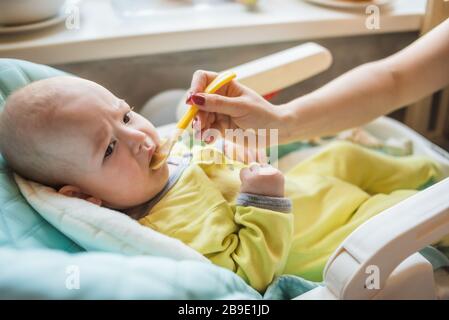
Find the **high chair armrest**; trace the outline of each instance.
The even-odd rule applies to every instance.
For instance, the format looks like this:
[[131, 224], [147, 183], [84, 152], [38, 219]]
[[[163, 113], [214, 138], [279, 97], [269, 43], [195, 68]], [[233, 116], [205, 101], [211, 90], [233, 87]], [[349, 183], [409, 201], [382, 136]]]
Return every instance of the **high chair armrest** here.
[[268, 94], [282, 89], [311, 77], [329, 68], [332, 62], [332, 56], [329, 50], [315, 43], [310, 42], [272, 54], [232, 68], [237, 75], [237, 79], [242, 83], [262, 95]]
[[377, 267], [379, 279], [380, 289], [384, 288], [386, 282], [393, 270], [405, 259], [426, 246], [436, 242], [449, 233], [449, 178], [446, 179], [426, 189], [390, 208], [361, 225], [340, 245], [328, 261], [324, 271], [324, 278], [327, 288], [331, 292], [339, 299], [372, 299], [379, 291], [366, 288], [367, 280], [373, 267]]

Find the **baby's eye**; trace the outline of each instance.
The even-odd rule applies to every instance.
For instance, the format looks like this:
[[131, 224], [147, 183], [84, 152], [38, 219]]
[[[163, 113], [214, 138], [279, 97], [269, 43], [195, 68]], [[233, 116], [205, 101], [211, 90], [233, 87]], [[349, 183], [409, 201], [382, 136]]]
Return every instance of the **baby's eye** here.
[[111, 142], [108, 146], [104, 156], [105, 159], [110, 156], [113, 152], [116, 142], [117, 141], [112, 141], [114, 142]]
[[130, 120], [130, 116], [131, 112], [129, 112], [125, 114], [123, 120], [123, 121], [125, 124], [129, 122]]
[[131, 114], [134, 109], [134, 107], [131, 107], [129, 112], [125, 114], [123, 120], [125, 124], [129, 122], [131, 120], [130, 117], [131, 119]]

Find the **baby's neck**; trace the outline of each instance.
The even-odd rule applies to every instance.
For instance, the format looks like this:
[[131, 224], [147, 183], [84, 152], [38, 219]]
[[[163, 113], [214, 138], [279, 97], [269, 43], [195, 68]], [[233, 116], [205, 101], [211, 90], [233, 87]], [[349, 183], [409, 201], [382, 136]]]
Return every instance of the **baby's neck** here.
[[[141, 212], [142, 209], [144, 209], [140, 206], [136, 206], [138, 207], [129, 208], [121, 211], [128, 215], [132, 217], [132, 218], [136, 218], [137, 216], [141, 216], [141, 215], [146, 212]], [[178, 166], [178, 165], [170, 163], [167, 163], [168, 168], [169, 172], [169, 176], [170, 176], [177, 170]], [[150, 201], [151, 201], [151, 199], [147, 200]]]

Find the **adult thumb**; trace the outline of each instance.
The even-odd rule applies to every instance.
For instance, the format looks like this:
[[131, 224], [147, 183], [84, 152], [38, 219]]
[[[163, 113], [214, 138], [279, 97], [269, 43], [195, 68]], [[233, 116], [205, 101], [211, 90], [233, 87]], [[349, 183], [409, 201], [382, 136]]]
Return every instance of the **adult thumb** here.
[[244, 109], [241, 108], [243, 105], [240, 97], [229, 97], [216, 94], [197, 93], [193, 94], [191, 99], [194, 104], [199, 108], [197, 109], [207, 112], [214, 112], [223, 114], [231, 116], [231, 117], [241, 115]]

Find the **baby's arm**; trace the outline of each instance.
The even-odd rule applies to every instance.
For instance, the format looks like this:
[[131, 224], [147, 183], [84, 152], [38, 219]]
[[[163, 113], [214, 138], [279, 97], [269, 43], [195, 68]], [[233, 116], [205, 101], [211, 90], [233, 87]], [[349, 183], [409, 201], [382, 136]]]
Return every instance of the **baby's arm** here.
[[293, 217], [291, 213], [291, 203], [289, 199], [283, 197], [284, 181], [282, 174], [274, 168], [267, 166], [261, 167], [254, 165], [249, 168], [242, 169], [241, 173], [242, 185], [241, 193], [236, 201], [234, 221], [239, 228], [237, 234], [231, 234], [223, 243], [229, 243], [229, 247], [210, 259], [214, 262], [231, 268], [257, 290], [262, 291], [271, 283], [275, 276], [282, 274], [291, 244], [293, 231]]
[[348, 72], [321, 88], [309, 94], [281, 106], [286, 127], [280, 139], [282, 143], [337, 133], [342, 130], [359, 126], [387, 113], [416, 101], [449, 84], [449, 19], [403, 50], [385, 59], [365, 64]]
[[280, 204], [278, 208], [274, 208], [275, 202], [269, 201], [265, 204], [267, 208], [259, 207], [262, 203], [259, 199], [254, 202], [252, 198], [245, 198], [241, 203], [236, 205], [234, 220], [239, 229], [235, 237], [235, 241], [231, 247], [236, 247], [231, 253], [227, 250], [221, 252], [219, 255], [233, 265], [233, 270], [255, 289], [261, 292], [272, 282], [275, 276], [282, 275], [291, 245], [293, 234], [293, 214], [288, 212], [283, 211], [287, 206]]
[[[280, 171], [268, 165], [252, 165], [248, 167], [244, 167], [240, 172], [241, 184], [241, 191], [236, 200], [235, 204], [229, 202], [224, 198], [220, 201], [215, 201], [212, 211], [208, 219], [216, 215], [220, 216], [220, 221], [217, 226], [222, 232], [212, 232], [213, 242], [221, 244], [212, 250], [203, 251], [206, 257], [216, 264], [229, 269], [238, 274], [255, 289], [262, 291], [271, 283], [275, 276], [282, 274], [291, 245], [293, 230], [293, 216], [291, 212], [291, 201], [284, 197], [284, 178]], [[220, 157], [222, 148], [217, 145], [213, 147], [199, 148], [193, 152], [195, 159], [203, 159], [207, 164], [211, 160], [224, 160]], [[242, 168], [241, 163], [234, 162], [226, 158], [230, 164], [234, 163], [236, 168]]]

